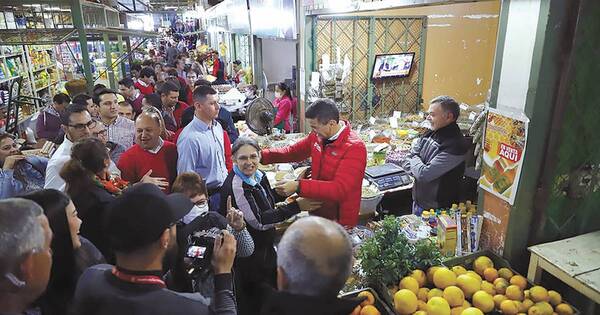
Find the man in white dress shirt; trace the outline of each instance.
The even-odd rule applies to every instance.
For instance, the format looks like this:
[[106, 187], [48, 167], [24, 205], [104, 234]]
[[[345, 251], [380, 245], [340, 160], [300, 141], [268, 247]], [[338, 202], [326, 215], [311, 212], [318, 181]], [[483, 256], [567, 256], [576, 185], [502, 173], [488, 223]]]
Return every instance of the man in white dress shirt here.
[[[66, 135], [63, 142], [57, 149], [48, 162], [46, 170], [46, 174], [44, 188], [48, 189], [50, 188], [65, 191], [66, 184], [59, 174], [65, 163], [71, 159], [71, 150], [73, 143], [91, 136], [91, 129], [96, 122], [91, 117], [86, 107], [72, 103], [67, 109], [61, 118], [62, 122], [61, 127]], [[112, 174], [121, 174], [112, 161], [109, 169]]]

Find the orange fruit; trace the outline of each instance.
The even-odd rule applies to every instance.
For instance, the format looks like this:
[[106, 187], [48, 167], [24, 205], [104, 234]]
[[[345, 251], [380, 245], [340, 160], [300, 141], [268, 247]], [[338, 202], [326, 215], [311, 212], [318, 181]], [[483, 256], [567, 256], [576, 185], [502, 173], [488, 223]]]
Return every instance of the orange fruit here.
[[479, 309], [483, 312], [486, 313], [490, 312], [494, 309], [495, 305], [494, 301], [492, 296], [484, 291], [478, 291], [474, 294], [473, 295], [472, 299], [473, 303], [473, 306]]
[[500, 277], [506, 279], [507, 281], [511, 279], [510, 278], [514, 276], [514, 274], [510, 269], [506, 268], [500, 268], [498, 271], [499, 278]]
[[485, 314], [479, 309], [474, 307], [469, 307], [462, 311], [461, 315], [481, 315]]
[[556, 307], [558, 305], [562, 302], [562, 298], [560, 294], [557, 292], [553, 290], [549, 290], [548, 292], [550, 304]]
[[463, 291], [459, 288], [455, 286], [449, 286], [443, 290], [443, 298], [447, 301], [451, 308], [452, 307], [458, 307], [463, 305], [465, 298]]
[[500, 309], [501, 303], [506, 300], [509, 300], [506, 297], [506, 296], [499, 294], [495, 295], [494, 294], [493, 298], [495, 306], [498, 309]]
[[428, 298], [429, 289], [427, 288], [420, 288], [417, 295], [418, 299], [422, 301], [427, 302]]
[[426, 273], [427, 275], [427, 280], [430, 285], [433, 285], [433, 279], [434, 273], [438, 270], [436, 269], [442, 268], [439, 266], [433, 266], [429, 268]]
[[478, 273], [479, 275], [483, 275], [485, 269], [487, 268], [494, 267], [494, 265], [492, 261], [489, 257], [485, 256], [480, 256], [474, 261], [473, 266], [474, 271]]
[[447, 268], [443, 267], [436, 270], [434, 274], [433, 281], [436, 287], [443, 290], [444, 289], [449, 286], [453, 286], [456, 285], [456, 278], [457, 280], [456, 274]]
[[510, 286], [506, 288], [506, 290], [505, 294], [508, 299], [516, 301], [523, 301], [523, 293], [520, 288], [516, 285], [510, 285]]
[[494, 281], [494, 289], [495, 289], [497, 294], [505, 294], [506, 289], [509, 285], [508, 281], [502, 278], [499, 278]]
[[354, 309], [350, 315], [360, 315], [361, 307], [360, 305], [357, 305], [355, 309]]
[[535, 287], [530, 288], [530, 299], [534, 302], [541, 302], [546, 301], [544, 302], [549, 302], [549, 297], [548, 292], [544, 287], [538, 286], [533, 286]]
[[499, 309], [502, 311], [502, 314], [511, 315], [515, 315], [519, 313], [519, 307], [518, 302], [509, 300], [504, 300], [501, 304]]
[[490, 268], [486, 268], [483, 273], [484, 278], [489, 282], [493, 283], [494, 280], [498, 278], [498, 272], [495, 268], [491, 267]]
[[516, 275], [510, 278], [510, 284], [515, 285], [517, 285], [521, 290], [525, 290], [527, 287], [527, 279], [524, 277], [520, 275]]
[[371, 292], [367, 291], [361, 291], [357, 296], [359, 297], [363, 297], [367, 298], [360, 304], [361, 307], [365, 307], [367, 305], [373, 305], [375, 301], [375, 297], [374, 296]]
[[400, 289], [394, 296], [394, 306], [396, 313], [401, 315], [414, 313], [418, 307], [418, 300], [415, 294], [411, 291], [407, 289]]
[[466, 274], [457, 277], [457, 286], [464, 292], [465, 296], [465, 297], [470, 298], [473, 294], [481, 289], [481, 284], [477, 279]]
[[419, 290], [419, 284], [417, 280], [415, 278], [411, 277], [405, 277], [400, 281], [399, 285], [399, 289], [406, 289], [410, 290], [414, 293], [417, 294]]
[[415, 271], [414, 269], [410, 275], [410, 277], [411, 277], [417, 280], [419, 287], [424, 287], [427, 283], [427, 277], [426, 273], [421, 270], [416, 269]]
[[557, 305], [555, 311], [560, 315], [571, 315], [575, 312], [574, 311], [569, 305], [565, 303], [562, 303]]
[[380, 313], [376, 307], [372, 305], [367, 305], [360, 310], [360, 315], [380, 315]]

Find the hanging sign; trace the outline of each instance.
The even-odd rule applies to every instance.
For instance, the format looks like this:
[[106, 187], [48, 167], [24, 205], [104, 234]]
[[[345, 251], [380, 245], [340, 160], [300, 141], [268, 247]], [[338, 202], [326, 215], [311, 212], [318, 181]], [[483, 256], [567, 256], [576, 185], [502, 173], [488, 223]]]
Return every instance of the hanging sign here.
[[504, 112], [494, 109], [490, 109], [487, 116], [487, 122], [485, 131], [482, 170], [482, 174], [479, 180], [480, 187], [512, 205], [514, 202], [518, 186], [525, 149], [526, 145], [528, 125], [529, 120], [521, 115]]

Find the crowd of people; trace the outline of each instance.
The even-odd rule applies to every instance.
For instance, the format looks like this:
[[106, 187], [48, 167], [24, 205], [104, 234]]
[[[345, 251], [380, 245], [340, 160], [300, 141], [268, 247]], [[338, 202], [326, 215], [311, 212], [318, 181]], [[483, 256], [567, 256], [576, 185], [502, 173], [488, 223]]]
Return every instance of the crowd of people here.
[[[36, 118], [37, 141], [49, 150], [49, 157], [23, 153], [15, 136], [0, 132], [0, 314], [96, 314], [100, 315], [135, 314], [350, 314], [362, 300], [337, 298], [353, 266], [351, 243], [345, 229], [357, 225], [367, 156], [365, 144], [341, 116], [334, 101], [319, 98], [305, 109], [305, 122], [312, 132], [285, 148], [261, 148], [255, 138], [239, 135], [230, 112], [220, 106], [217, 84], [240, 83], [243, 73], [238, 62], [234, 62], [234, 76], [226, 77], [225, 64], [214, 50], [193, 59], [173, 44], [162, 54], [152, 54], [152, 59], [132, 67], [130, 76], [118, 81], [118, 92], [99, 84], [88, 90], [85, 80], [68, 81], [65, 93], [58, 93]], [[443, 95], [432, 100], [427, 118], [433, 129], [417, 141], [402, 166], [415, 178], [413, 213], [457, 200], [458, 180], [464, 170], [465, 142], [456, 123], [460, 108], [454, 100]], [[275, 86], [274, 127], [293, 133], [297, 127], [295, 99], [285, 82]], [[271, 183], [259, 165], [307, 161], [312, 165], [293, 180]], [[275, 226], [305, 210], [311, 215], [292, 224], [278, 243]], [[257, 86], [247, 85], [244, 91], [247, 101], [257, 98]]]
[[[217, 81], [210, 83], [200, 62], [200, 71], [185, 66], [185, 55], [169, 56], [173, 60], [165, 65], [149, 63], [132, 69], [131, 76], [118, 82], [118, 92], [97, 84], [91, 91], [81, 88], [57, 94], [37, 118], [37, 138], [40, 143], [51, 142], [56, 148], [49, 158], [23, 154], [13, 135], [0, 133], [0, 314], [349, 314], [360, 301], [336, 297], [352, 268], [351, 244], [344, 228], [357, 225], [362, 180], [366, 164], [366, 149], [348, 123], [340, 119], [336, 105], [330, 100], [318, 100], [306, 109], [306, 119], [314, 132], [288, 148], [262, 149], [254, 138], [239, 135], [229, 112], [220, 106], [218, 92], [212, 87], [223, 74], [213, 67]], [[301, 161], [312, 157], [312, 171], [304, 172], [297, 180], [278, 183], [273, 187], [258, 164]], [[275, 123], [289, 133], [296, 122], [290, 118], [296, 107], [289, 88], [283, 83], [276, 87], [276, 106], [284, 114], [275, 114]], [[294, 222], [277, 245], [275, 226], [302, 211], [316, 215]], [[245, 92], [248, 99], [255, 98], [256, 86], [248, 86]], [[218, 55], [211, 55], [213, 65], [219, 65]]]

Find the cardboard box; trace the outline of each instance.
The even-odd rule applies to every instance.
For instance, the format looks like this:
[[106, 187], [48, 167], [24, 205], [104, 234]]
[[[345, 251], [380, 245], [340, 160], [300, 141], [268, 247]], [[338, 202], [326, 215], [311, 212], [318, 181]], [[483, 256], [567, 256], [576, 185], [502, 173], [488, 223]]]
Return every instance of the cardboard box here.
[[440, 215], [437, 219], [438, 243], [440, 247], [442, 254], [447, 256], [455, 254], [457, 241], [457, 227], [456, 223], [454, 219], [447, 215]]

